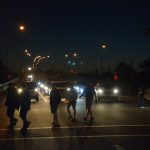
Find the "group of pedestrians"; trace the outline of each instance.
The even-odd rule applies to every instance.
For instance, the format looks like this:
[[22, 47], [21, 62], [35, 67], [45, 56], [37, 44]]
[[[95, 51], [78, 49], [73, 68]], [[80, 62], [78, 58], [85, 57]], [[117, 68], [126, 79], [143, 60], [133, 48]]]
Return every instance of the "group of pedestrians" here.
[[[83, 93], [78, 97], [80, 98], [85, 97], [86, 110], [87, 110], [86, 116], [82, 119], [85, 121], [88, 121], [88, 118], [91, 121], [95, 120], [94, 119], [92, 111], [92, 106], [94, 95], [96, 99], [96, 94], [94, 88], [91, 84], [88, 84], [85, 89]], [[71, 85], [69, 90], [66, 94], [67, 104], [67, 110], [69, 117], [68, 115], [68, 120], [71, 120], [72, 122], [76, 122], [76, 106], [78, 95], [77, 91], [75, 90], [73, 85]], [[51, 89], [49, 100], [50, 98], [50, 104], [51, 112], [53, 115], [52, 127], [53, 126], [59, 126], [58, 117], [57, 113], [58, 107], [61, 101], [61, 95], [59, 91], [55, 86], [56, 85], [52, 85], [52, 91]], [[71, 113], [70, 107], [71, 108], [73, 109], [73, 116]]]
[[15, 110], [18, 110], [19, 112], [20, 118], [22, 119], [23, 123], [23, 127], [21, 128], [21, 132], [26, 132], [27, 128], [28, 128], [30, 123], [27, 119], [26, 114], [27, 116], [28, 111], [30, 108], [31, 101], [29, 91], [28, 93], [28, 89], [24, 89], [24, 91], [21, 97], [18, 96], [17, 91], [15, 87], [11, 82], [10, 84], [7, 92], [7, 96], [5, 104], [7, 108], [7, 116], [8, 116], [10, 121], [8, 126], [6, 127], [9, 129], [13, 129], [16, 124], [18, 120], [18, 119], [14, 117]]
[[[28, 127], [29, 127], [30, 123], [27, 119], [27, 114], [30, 109], [31, 101], [30, 93], [29, 92], [28, 88], [24, 89], [23, 93], [19, 97], [17, 91], [14, 85], [11, 83], [9, 86], [7, 93], [6, 103], [5, 104], [7, 108], [7, 116], [8, 116], [10, 121], [8, 127], [6, 128], [13, 129], [16, 124], [18, 120], [18, 119], [14, 117], [15, 113], [15, 109], [19, 111], [19, 115], [23, 122], [23, 125], [21, 129], [21, 132], [26, 132]], [[61, 102], [61, 96], [60, 91], [54, 86], [56, 85], [52, 85], [52, 89], [49, 96], [51, 112], [53, 116], [52, 122], [52, 126], [59, 126], [59, 124], [57, 112], [59, 105]], [[88, 118], [91, 121], [95, 120], [94, 119], [93, 115], [92, 110], [93, 97], [96, 96], [94, 88], [90, 84], [88, 85], [87, 85], [84, 91], [79, 97], [80, 98], [85, 97], [86, 110], [87, 110], [86, 116], [82, 119], [85, 121], [88, 121]], [[70, 90], [67, 92], [66, 97], [67, 101], [68, 99], [67, 108], [68, 116], [68, 120], [71, 120], [72, 122], [76, 122], [76, 106], [78, 95], [77, 91], [75, 90], [73, 85], [71, 85]], [[72, 108], [73, 110], [73, 116], [70, 109]]]

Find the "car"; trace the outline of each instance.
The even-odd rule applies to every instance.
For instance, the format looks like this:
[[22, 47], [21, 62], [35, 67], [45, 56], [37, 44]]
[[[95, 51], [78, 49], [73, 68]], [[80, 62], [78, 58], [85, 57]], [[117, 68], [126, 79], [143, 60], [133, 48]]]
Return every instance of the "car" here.
[[117, 100], [118, 100], [119, 94], [120, 96], [120, 91], [118, 87], [119, 86], [117, 86], [112, 83], [101, 83], [103, 84], [99, 84], [99, 85], [95, 87], [95, 90], [98, 101], [101, 101], [102, 99]]
[[53, 85], [60, 91], [61, 97], [61, 98], [65, 98], [66, 96], [66, 92], [71, 83], [70, 81], [50, 81], [52, 82], [48, 82], [46, 85], [46, 87], [50, 90], [48, 90], [50, 94], [51, 88], [52, 90], [52, 85]]
[[22, 94], [25, 89], [28, 89], [31, 99], [36, 99], [34, 100], [39, 101], [39, 97], [38, 90], [36, 82], [30, 81], [23, 81], [25, 82], [20, 82], [17, 87], [17, 91], [19, 95], [23, 95]]
[[83, 93], [85, 89], [87, 84], [86, 83], [86, 82], [81, 81], [77, 81], [75, 82], [74, 83], [74, 87], [77, 91], [79, 95]]

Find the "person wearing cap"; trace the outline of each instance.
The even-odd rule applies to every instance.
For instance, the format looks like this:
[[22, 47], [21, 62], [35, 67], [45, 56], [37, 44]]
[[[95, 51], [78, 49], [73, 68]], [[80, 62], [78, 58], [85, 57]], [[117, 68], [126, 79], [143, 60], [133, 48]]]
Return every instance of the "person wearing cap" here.
[[50, 106], [51, 112], [53, 115], [52, 127], [53, 126], [59, 126], [58, 116], [57, 113], [58, 107], [61, 101], [61, 95], [58, 89], [53, 85], [52, 86], [52, 90], [51, 90], [49, 99], [50, 101]]

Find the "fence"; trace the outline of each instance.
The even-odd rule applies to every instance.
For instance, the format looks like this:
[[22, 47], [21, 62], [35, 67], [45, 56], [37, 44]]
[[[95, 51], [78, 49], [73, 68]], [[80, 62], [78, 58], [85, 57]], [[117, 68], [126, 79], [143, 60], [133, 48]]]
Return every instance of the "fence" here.
[[0, 93], [6, 91], [7, 90], [10, 83], [14, 83], [18, 81], [20, 79], [17, 78], [15, 79], [14, 79], [8, 82], [1, 84], [0, 85]]

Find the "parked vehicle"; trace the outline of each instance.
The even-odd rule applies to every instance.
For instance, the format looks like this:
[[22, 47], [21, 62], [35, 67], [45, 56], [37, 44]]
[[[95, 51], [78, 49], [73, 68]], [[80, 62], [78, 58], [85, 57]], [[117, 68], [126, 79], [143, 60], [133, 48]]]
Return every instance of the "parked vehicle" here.
[[36, 99], [34, 100], [39, 101], [39, 99], [38, 88], [36, 82], [24, 81], [26, 82], [22, 82], [18, 84], [17, 89], [18, 94], [21, 95], [25, 89], [29, 89], [28, 90], [30, 94], [31, 99]]

